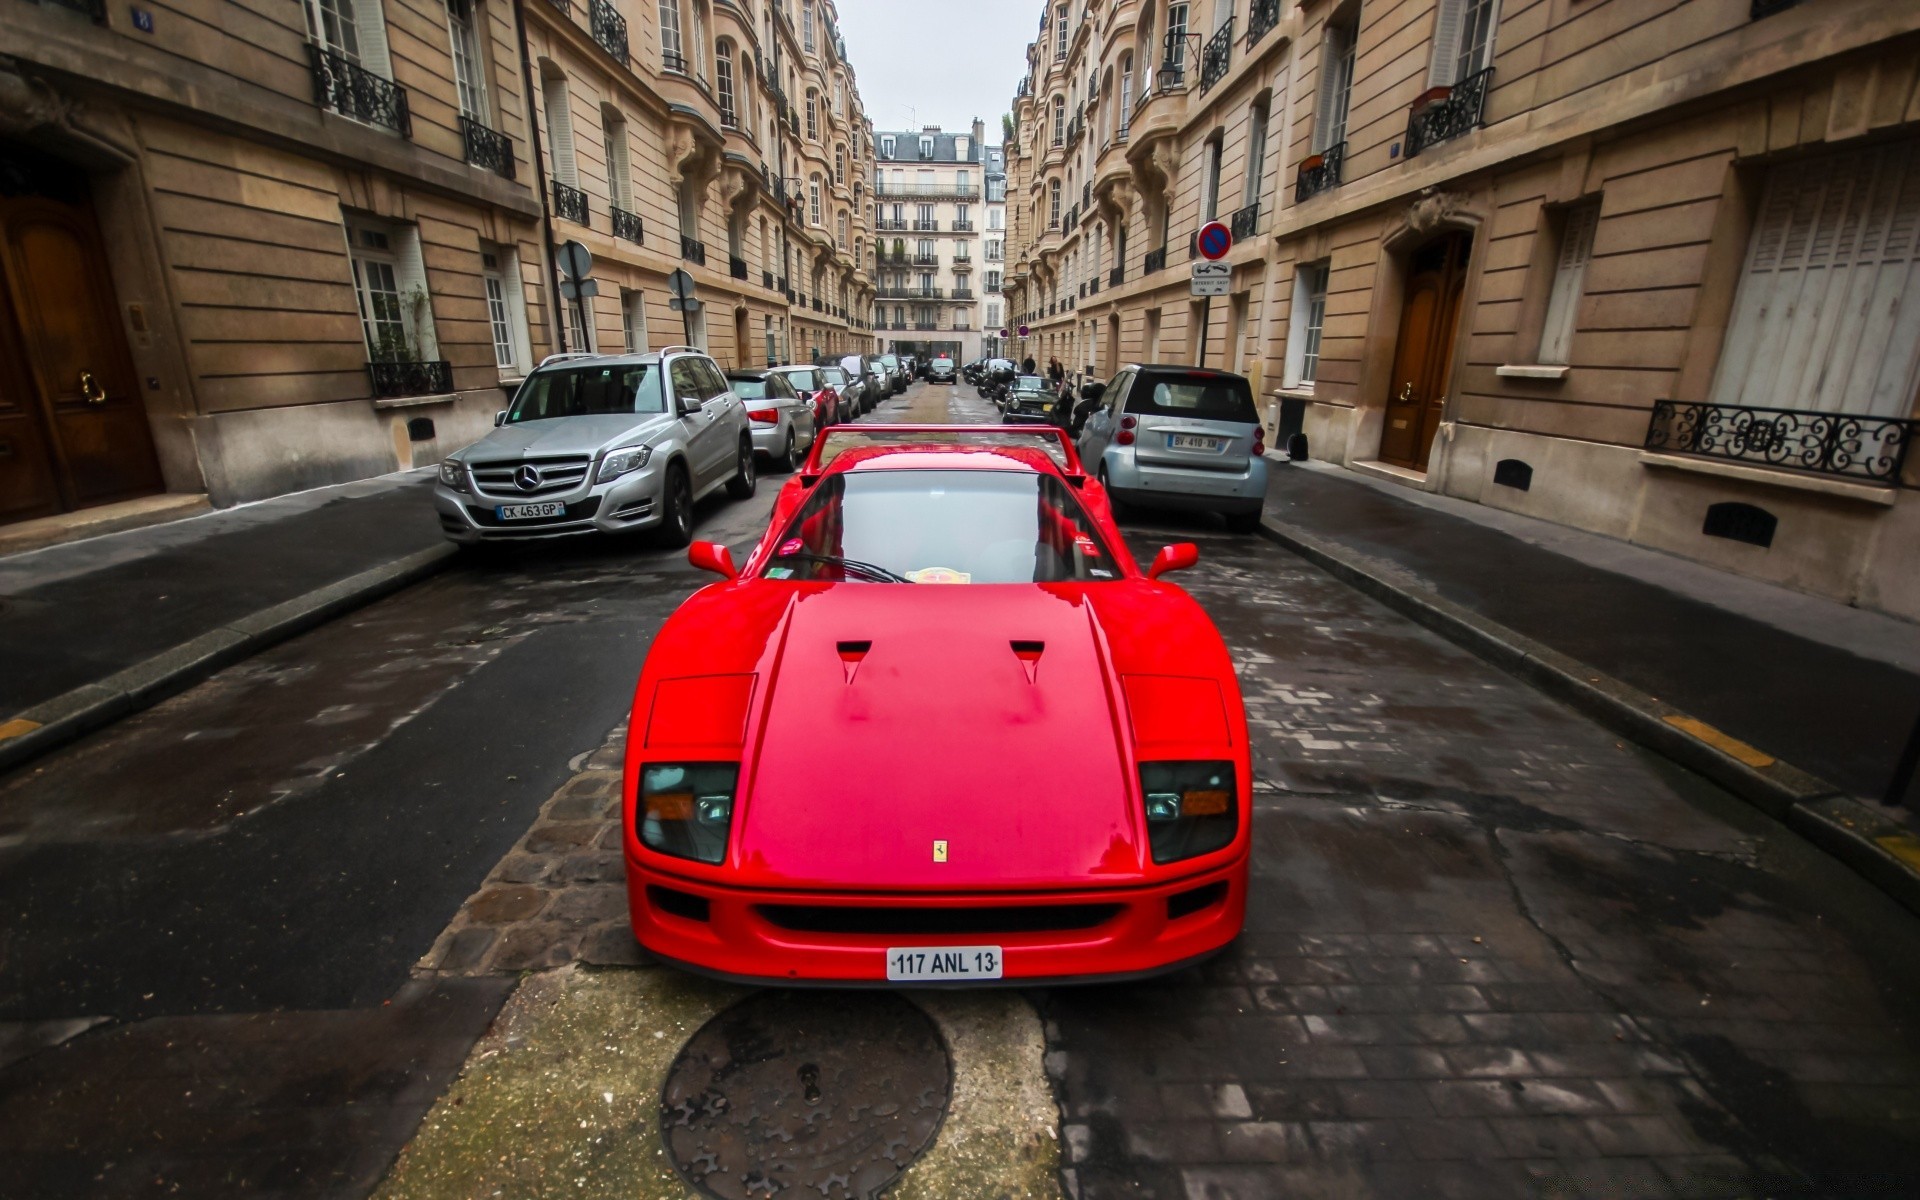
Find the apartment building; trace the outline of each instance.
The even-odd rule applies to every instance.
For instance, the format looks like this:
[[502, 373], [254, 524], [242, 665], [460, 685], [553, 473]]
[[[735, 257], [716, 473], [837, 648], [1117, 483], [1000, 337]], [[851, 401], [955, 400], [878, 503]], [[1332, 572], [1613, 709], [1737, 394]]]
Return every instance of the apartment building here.
[[[1124, 359], [1205, 360], [1252, 376], [1282, 433], [1301, 432], [1312, 455], [1406, 486], [1551, 519], [1863, 606], [1920, 618], [1920, 467], [1909, 462], [1920, 362], [1920, 6], [1864, 0], [1315, 0], [1296, 7], [1273, 0], [1048, 0], [1017, 96], [1008, 159], [1013, 235], [1010, 302], [1033, 330], [1029, 351], [1102, 376]], [[1233, 227], [1231, 294], [1204, 307], [1188, 293], [1194, 232], [1210, 218]]]
[[984, 146], [985, 187], [981, 274], [979, 327], [981, 331], [981, 354], [988, 356], [1004, 356], [1009, 352], [1010, 340], [1002, 336], [1009, 316], [1005, 294], [1007, 229], [1007, 177], [1004, 145]]
[[947, 354], [964, 363], [980, 355], [986, 239], [984, 124], [976, 119], [967, 133], [949, 134], [933, 124], [914, 131], [876, 131], [873, 170], [876, 296], [873, 323], [892, 349], [925, 355]]
[[[873, 144], [830, 0], [317, 0], [266, 10], [211, 0], [112, 7], [99, 0], [51, 0], [0, 7], [0, 229], [0, 522], [166, 492], [202, 493], [223, 504], [431, 463], [482, 435], [528, 371], [555, 349], [622, 351], [693, 340], [730, 365], [817, 358], [871, 345], [866, 186]], [[585, 287], [560, 280], [549, 246], [582, 242], [595, 260]], [[699, 310], [672, 311], [665, 281], [682, 267], [695, 279]]]

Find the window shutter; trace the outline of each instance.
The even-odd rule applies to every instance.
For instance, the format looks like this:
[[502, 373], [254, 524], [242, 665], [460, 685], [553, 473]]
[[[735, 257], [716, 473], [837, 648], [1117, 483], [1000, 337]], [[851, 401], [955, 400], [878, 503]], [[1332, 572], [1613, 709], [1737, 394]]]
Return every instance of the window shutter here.
[[354, 0], [353, 8], [355, 28], [359, 39], [360, 63], [367, 69], [387, 79], [393, 78], [384, 13], [380, 0]]
[[1770, 171], [1710, 398], [1716, 403], [1893, 417], [1908, 416], [1920, 378], [1920, 142], [1908, 141], [1844, 154], [1781, 164]]
[[614, 204], [628, 211], [634, 211], [632, 192], [630, 154], [626, 121], [622, 119], [606, 120], [605, 131], [607, 142], [610, 183], [609, 190], [611, 199]]
[[392, 228], [396, 281], [400, 296], [404, 319], [408, 325], [423, 362], [440, 358], [418, 229], [410, 225]]
[[550, 156], [552, 160], [554, 177], [568, 186], [577, 188], [578, 184], [567, 87], [563, 79], [543, 78], [543, 96], [547, 119]]
[[1568, 211], [1563, 223], [1558, 257], [1542, 332], [1537, 361], [1546, 364], [1566, 364], [1586, 265], [1590, 259], [1600, 208], [1597, 202], [1578, 206]]
[[1427, 83], [1428, 87], [1451, 86], [1455, 81], [1454, 72], [1459, 51], [1465, 0], [1439, 0], [1436, 9], [1432, 54]]

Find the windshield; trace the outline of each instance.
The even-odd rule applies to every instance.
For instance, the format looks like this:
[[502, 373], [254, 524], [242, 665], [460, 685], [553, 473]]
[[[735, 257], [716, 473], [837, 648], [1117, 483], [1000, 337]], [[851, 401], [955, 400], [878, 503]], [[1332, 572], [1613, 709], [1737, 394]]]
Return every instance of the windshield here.
[[1121, 573], [1071, 491], [1055, 476], [1025, 470], [877, 470], [842, 473], [822, 480], [781, 538], [762, 575], [769, 579], [845, 582], [906, 582], [922, 584], [1025, 583], [1116, 580]]
[[526, 380], [516, 395], [505, 421], [509, 424], [548, 419], [618, 413], [663, 413], [667, 411], [658, 364], [622, 364], [618, 365], [571, 367], [539, 371]]
[[743, 378], [729, 375], [728, 382], [730, 388], [738, 398], [742, 400], [767, 398], [769, 393], [765, 379]]
[[1014, 390], [1021, 391], [1046, 391], [1046, 383], [1044, 379], [1038, 376], [1020, 376], [1015, 379], [1013, 386]]
[[823, 468], [847, 451], [883, 447], [1000, 447], [1039, 450], [1064, 470], [1069, 466], [1065, 441], [1060, 431], [1050, 428], [985, 425], [959, 429], [931, 430], [885, 425], [835, 426], [822, 433], [818, 464]]
[[848, 382], [848, 378], [844, 371], [839, 368], [823, 368], [820, 373], [825, 382], [836, 387], [843, 386]]
[[1154, 379], [1150, 376], [1141, 378], [1130, 388], [1125, 404], [1126, 412], [1254, 424], [1259, 421], [1247, 382], [1235, 376]]

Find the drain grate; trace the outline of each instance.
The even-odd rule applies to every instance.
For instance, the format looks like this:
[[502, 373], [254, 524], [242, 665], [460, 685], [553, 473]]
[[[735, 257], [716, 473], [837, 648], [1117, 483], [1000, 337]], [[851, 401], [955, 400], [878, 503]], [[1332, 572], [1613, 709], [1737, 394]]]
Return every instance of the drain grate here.
[[704, 1195], [722, 1200], [748, 1200], [788, 1193], [814, 1200], [861, 1200], [878, 1195], [931, 1145], [951, 1098], [951, 1067], [944, 1044], [932, 1022], [914, 1005], [891, 993], [767, 992], [755, 994], [712, 1019], [689, 1040], [670, 1070], [661, 1101], [662, 1134], [670, 1157], [683, 1178]]

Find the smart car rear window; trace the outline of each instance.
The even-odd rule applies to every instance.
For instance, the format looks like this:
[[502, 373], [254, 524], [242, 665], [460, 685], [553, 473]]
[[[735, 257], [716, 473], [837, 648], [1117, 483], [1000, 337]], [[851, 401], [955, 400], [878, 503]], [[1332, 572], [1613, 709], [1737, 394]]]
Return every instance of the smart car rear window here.
[[627, 364], [604, 366], [584, 366], [538, 371], [521, 386], [505, 420], [510, 424], [538, 420], [617, 413], [663, 413], [667, 410], [658, 367], [652, 364]]
[[1190, 377], [1141, 375], [1134, 383], [1127, 396], [1125, 407], [1128, 413], [1180, 417], [1253, 424], [1259, 421], [1248, 382], [1236, 376], [1204, 376]]

